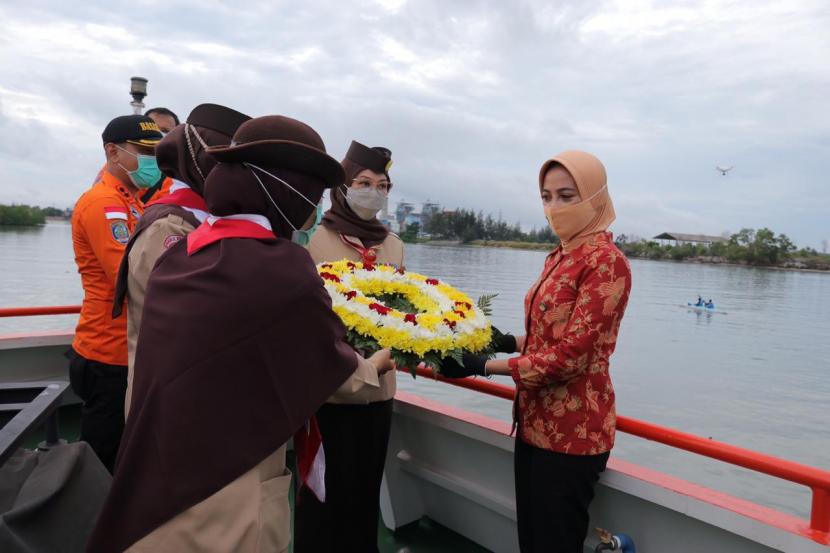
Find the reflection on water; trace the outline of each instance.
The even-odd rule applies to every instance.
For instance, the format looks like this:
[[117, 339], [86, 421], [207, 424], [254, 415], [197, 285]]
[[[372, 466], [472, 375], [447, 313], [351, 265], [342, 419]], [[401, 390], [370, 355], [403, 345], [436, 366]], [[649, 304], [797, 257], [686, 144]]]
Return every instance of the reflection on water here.
[[[830, 468], [830, 427], [826, 422], [830, 382], [830, 275], [746, 268], [632, 260], [633, 282], [632, 294], [611, 368], [617, 395], [619, 413], [815, 466]], [[406, 253], [406, 267], [448, 281], [474, 296], [498, 292], [494, 302], [494, 324], [505, 331], [523, 332], [523, 296], [540, 273], [546, 253], [503, 249], [408, 245]], [[78, 304], [83, 294], [74, 264], [68, 223], [51, 223], [36, 231], [0, 231], [0, 306]], [[739, 496], [807, 517], [810, 501], [807, 489], [621, 434], [613, 455]], [[400, 388], [505, 420], [511, 419], [509, 402], [422, 379], [400, 375]], [[0, 321], [0, 332], [25, 329], [64, 328], [74, 326], [74, 316]], [[686, 302], [696, 300], [698, 294], [713, 299], [718, 309], [715, 313], [687, 309]]]

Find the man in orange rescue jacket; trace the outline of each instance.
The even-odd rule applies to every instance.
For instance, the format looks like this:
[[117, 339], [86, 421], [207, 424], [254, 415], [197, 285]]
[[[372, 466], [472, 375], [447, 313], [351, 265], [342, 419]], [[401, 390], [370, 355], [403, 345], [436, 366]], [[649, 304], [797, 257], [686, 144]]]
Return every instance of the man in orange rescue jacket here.
[[124, 425], [123, 409], [127, 380], [127, 355], [126, 326], [124, 318], [112, 320], [111, 313], [115, 282], [124, 249], [143, 210], [138, 196], [142, 190], [154, 185], [161, 176], [153, 150], [162, 137], [158, 125], [146, 116], [129, 115], [115, 118], [107, 126], [102, 134], [106, 163], [97, 182], [81, 196], [76, 204], [71, 221], [74, 253], [84, 290], [84, 300], [72, 347], [69, 353], [71, 386], [84, 403], [82, 411], [80, 438], [87, 441], [107, 468], [112, 471]]

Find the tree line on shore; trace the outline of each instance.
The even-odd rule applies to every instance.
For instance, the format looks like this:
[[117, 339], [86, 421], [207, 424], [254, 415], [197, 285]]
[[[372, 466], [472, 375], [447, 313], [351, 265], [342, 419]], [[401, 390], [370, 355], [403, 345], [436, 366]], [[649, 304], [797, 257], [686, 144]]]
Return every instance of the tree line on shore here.
[[[662, 260], [693, 260], [716, 263], [732, 263], [762, 266], [788, 266], [792, 267], [830, 270], [830, 254], [820, 253], [812, 248], [798, 248], [786, 234], [778, 234], [767, 228], [756, 229], [744, 228], [721, 241], [708, 244], [681, 243], [671, 244], [620, 234], [615, 240], [619, 248], [629, 257]], [[458, 209], [454, 211], [437, 212], [424, 221], [423, 230], [419, 223], [409, 224], [401, 234], [403, 240], [413, 242], [426, 235], [431, 240], [450, 240], [464, 243], [485, 242], [549, 244], [553, 246], [560, 242], [548, 226], [524, 232], [518, 223], [509, 224], [488, 214], [465, 209]]]
[[[662, 260], [697, 260], [707, 262], [722, 262], [766, 266], [790, 266], [804, 268], [830, 270], [830, 255], [808, 247], [800, 249], [784, 234], [778, 234], [767, 228], [758, 229], [744, 228], [723, 241], [706, 244], [683, 243], [669, 244], [621, 234], [615, 240], [619, 248], [629, 257]], [[411, 224], [401, 234], [402, 240], [414, 242], [425, 233], [433, 240], [450, 240], [469, 243], [478, 241], [508, 243], [559, 244], [558, 238], [548, 226], [524, 232], [518, 223], [510, 224], [489, 214], [463, 209], [434, 213], [424, 222], [423, 234], [418, 223]], [[67, 215], [63, 210], [52, 207], [43, 208], [26, 205], [0, 205], [0, 226], [27, 226], [44, 224], [47, 217], [61, 217]]]
[[477, 240], [542, 243], [558, 244], [558, 239], [547, 225], [540, 229], [533, 229], [527, 232], [523, 231], [518, 223], [510, 224], [500, 219], [496, 219], [490, 214], [485, 215], [480, 211], [476, 213], [472, 210], [458, 209], [454, 211], [437, 212], [426, 219], [422, 229], [419, 223], [414, 223], [408, 226], [401, 235], [402, 239], [413, 241], [423, 230], [431, 239], [459, 241], [463, 243], [470, 243]]
[[34, 206], [24, 205], [4, 205], [0, 204], [0, 226], [24, 226], [41, 225], [45, 223], [47, 217], [60, 217], [65, 216], [65, 212], [60, 209], [52, 207], [42, 208]]
[[709, 244], [680, 243], [674, 244], [662, 244], [658, 241], [632, 237], [621, 234], [616, 239], [617, 246], [628, 256], [637, 258], [675, 260], [679, 261], [693, 259], [709, 262], [723, 262], [763, 266], [788, 266], [817, 269], [830, 269], [830, 255], [819, 252], [812, 248], [799, 248], [784, 234], [778, 234], [767, 228], [758, 229], [744, 228], [723, 241]]

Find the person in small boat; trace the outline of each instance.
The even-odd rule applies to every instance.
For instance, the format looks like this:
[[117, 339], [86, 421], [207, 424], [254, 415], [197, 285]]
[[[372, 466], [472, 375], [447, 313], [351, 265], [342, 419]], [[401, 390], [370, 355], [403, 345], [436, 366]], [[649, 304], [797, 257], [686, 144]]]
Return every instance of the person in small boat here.
[[605, 468], [616, 432], [615, 397], [608, 366], [630, 293], [631, 273], [626, 256], [616, 247], [607, 229], [616, 217], [607, 187], [606, 170], [597, 157], [582, 151], [566, 151], [544, 162], [539, 173], [539, 186], [546, 218], [562, 243], [547, 257], [542, 274], [525, 297], [526, 335], [515, 340], [518, 357], [494, 359], [468, 354], [463, 357], [463, 366], [448, 358], [440, 370], [447, 377], [496, 374], [511, 375], [516, 385], [515, 421], [517, 426], [514, 460], [518, 533], [521, 553], [582, 552], [589, 522], [588, 510], [600, 474]]
[[701, 296], [699, 294], [696, 304], [693, 306], [700, 307], [704, 306], [704, 302]]
[[291, 476], [285, 462], [286, 443], [316, 412], [362, 364], [379, 372], [392, 368], [389, 350], [382, 350], [365, 361], [345, 342], [345, 331], [304, 244], [322, 215], [320, 200], [325, 189], [343, 184], [343, 168], [327, 154], [321, 137], [308, 125], [284, 116], [264, 116], [244, 122], [235, 133], [231, 145], [207, 149], [218, 164], [206, 178], [204, 199], [211, 217], [161, 255], [149, 279], [135, 361], [133, 404], [127, 422], [111, 489], [87, 547], [87, 552], [284, 552], [289, 548], [291, 515], [288, 498]]
[[[395, 370], [378, 377], [375, 372], [364, 375], [357, 373], [317, 413], [326, 460], [325, 481], [325, 502], [320, 502], [308, 487], [301, 493], [296, 507], [294, 552], [299, 553], [330, 551], [377, 551], [377, 533], [380, 488], [390, 431], [396, 383]], [[342, 164], [346, 176], [344, 185], [333, 188], [331, 192], [332, 207], [324, 214], [321, 227], [310, 240], [309, 251], [315, 263], [348, 259], [370, 263], [383, 263], [403, 267], [404, 249], [402, 241], [378, 221], [376, 214], [385, 207], [392, 184], [388, 173], [392, 163], [390, 150], [380, 147], [368, 147], [353, 140]]]
[[705, 303], [705, 307], [710, 309], [714, 309], [715, 306], [711, 298]]
[[105, 128], [102, 135], [106, 164], [95, 184], [80, 197], [75, 206], [71, 220], [74, 255], [84, 292], [83, 302], [71, 349], [68, 353], [70, 382], [74, 392], [83, 402], [81, 417], [80, 439], [89, 444], [111, 473], [114, 465], [124, 425], [123, 408], [127, 379], [127, 353], [126, 320], [112, 320], [110, 313], [118, 268], [127, 243], [144, 209], [138, 197], [142, 191], [156, 182], [161, 174], [157, 166], [154, 149], [163, 137], [158, 127], [150, 118], [138, 115], [116, 117]]
[[135, 353], [148, 277], [159, 256], [201, 224], [209, 216], [203, 197], [205, 179], [217, 163], [206, 151], [207, 147], [229, 144], [235, 131], [250, 117], [230, 108], [214, 104], [201, 104], [192, 111], [184, 124], [174, 127], [156, 147], [156, 158], [161, 171], [174, 180], [170, 193], [147, 205], [127, 245], [118, 273], [113, 308], [113, 317], [120, 317], [127, 299], [127, 329], [128, 363], [127, 388], [124, 409], [125, 419], [130, 409]]

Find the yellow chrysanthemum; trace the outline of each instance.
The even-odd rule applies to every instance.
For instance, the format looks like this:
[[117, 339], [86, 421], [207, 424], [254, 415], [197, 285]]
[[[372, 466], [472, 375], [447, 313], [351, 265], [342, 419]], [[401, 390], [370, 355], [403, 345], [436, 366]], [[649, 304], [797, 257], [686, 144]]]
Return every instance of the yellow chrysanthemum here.
[[[421, 357], [430, 352], [445, 356], [450, 350], [483, 351], [491, 341], [492, 333], [490, 324], [468, 296], [448, 284], [417, 273], [405, 272], [388, 265], [369, 266], [347, 260], [320, 264], [318, 268], [333, 299], [335, 311], [346, 327], [362, 335], [373, 338], [381, 347], [389, 348]], [[417, 313], [407, 313], [384, 306], [376, 297], [390, 294], [403, 296], [415, 309]]]

